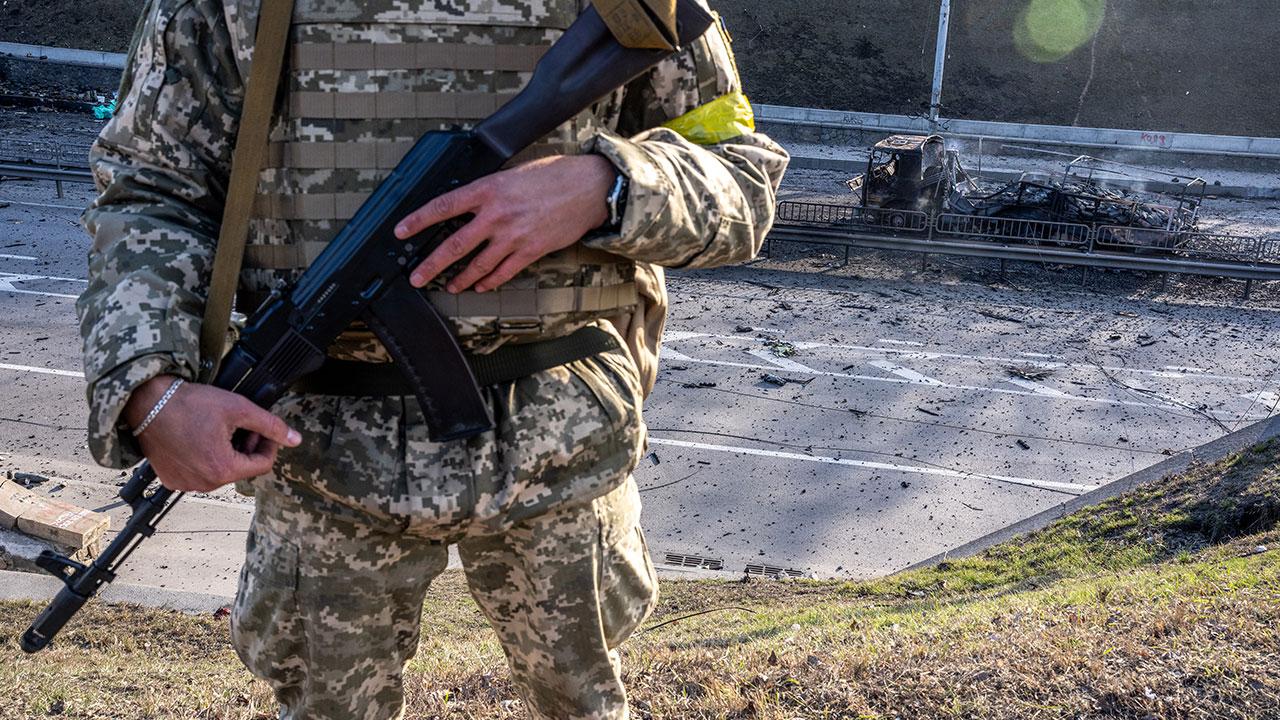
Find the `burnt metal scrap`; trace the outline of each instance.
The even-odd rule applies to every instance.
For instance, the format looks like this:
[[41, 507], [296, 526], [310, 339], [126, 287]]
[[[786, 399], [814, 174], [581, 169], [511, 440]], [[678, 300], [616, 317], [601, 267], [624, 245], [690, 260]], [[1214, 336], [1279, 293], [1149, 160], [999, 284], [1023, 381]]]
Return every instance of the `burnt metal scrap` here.
[[[1074, 158], [1060, 175], [1026, 173], [1012, 182], [996, 182], [975, 177], [962, 166], [958, 150], [949, 149], [941, 136], [892, 135], [872, 147], [866, 171], [847, 182], [857, 198], [861, 214], [868, 224], [902, 227], [912, 222], [911, 213], [1022, 220], [1124, 229], [1102, 238], [1105, 244], [1132, 249], [1178, 247], [1187, 233], [1195, 232], [1206, 183], [1198, 178], [1185, 183], [1176, 195], [1128, 191], [1106, 182], [1107, 177], [1119, 176], [1154, 181], [1156, 173], [1128, 165], [1085, 156]], [[981, 234], [982, 228], [1001, 226], [952, 220], [952, 227]]]

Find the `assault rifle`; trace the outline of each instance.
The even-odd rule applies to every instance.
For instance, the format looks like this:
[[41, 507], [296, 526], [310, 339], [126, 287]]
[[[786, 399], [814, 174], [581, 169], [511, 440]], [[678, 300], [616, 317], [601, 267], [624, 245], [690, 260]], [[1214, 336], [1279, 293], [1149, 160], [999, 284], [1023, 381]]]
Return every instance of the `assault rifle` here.
[[[327, 347], [355, 320], [364, 320], [384, 343], [419, 398], [432, 440], [447, 441], [470, 437], [492, 429], [492, 421], [470, 367], [447, 323], [422, 294], [409, 284], [408, 273], [466, 221], [465, 217], [437, 225], [406, 241], [396, 240], [392, 231], [400, 220], [435, 197], [496, 171], [520, 151], [670, 55], [669, 51], [626, 48], [617, 42], [594, 7], [588, 8], [542, 58], [526, 88], [472, 131], [431, 132], [423, 136], [294, 285], [277, 291], [250, 317], [240, 337], [221, 365], [212, 385], [241, 395], [268, 409], [297, 381], [322, 365]], [[37, 563], [66, 584], [24, 633], [20, 645], [29, 654], [43, 649], [86, 602], [105, 584], [113, 581], [120, 566], [174, 506], [182, 494], [158, 485], [150, 464], [142, 462], [118, 494], [132, 509], [131, 517], [103, 553], [88, 566], [46, 550]], [[710, 26], [713, 18], [693, 0], [679, 0], [677, 38], [681, 46], [699, 38]]]

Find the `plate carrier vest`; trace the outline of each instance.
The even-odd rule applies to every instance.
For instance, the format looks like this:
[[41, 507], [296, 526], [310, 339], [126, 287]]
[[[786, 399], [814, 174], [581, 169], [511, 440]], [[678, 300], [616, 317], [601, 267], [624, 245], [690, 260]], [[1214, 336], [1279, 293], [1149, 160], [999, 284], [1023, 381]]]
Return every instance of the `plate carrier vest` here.
[[[428, 131], [471, 126], [491, 114], [527, 82], [538, 59], [578, 16], [579, 0], [485, 0], [481, 2], [368, 0], [297, 0], [282, 95], [272, 127], [267, 160], [260, 177], [240, 281], [239, 310], [248, 313], [282, 279], [294, 280], [315, 258], [416, 141]], [[637, 304], [636, 265], [625, 258], [576, 245], [542, 259], [496, 291], [453, 295], [442, 290], [447, 273], [424, 291], [453, 326], [465, 350], [484, 352], [507, 342], [527, 342], [561, 336], [601, 319], [618, 316]], [[589, 110], [556, 130], [512, 162], [555, 154], [580, 154], [601, 123]], [[329, 350], [338, 359], [384, 362], [391, 359], [370, 331], [357, 324]]]

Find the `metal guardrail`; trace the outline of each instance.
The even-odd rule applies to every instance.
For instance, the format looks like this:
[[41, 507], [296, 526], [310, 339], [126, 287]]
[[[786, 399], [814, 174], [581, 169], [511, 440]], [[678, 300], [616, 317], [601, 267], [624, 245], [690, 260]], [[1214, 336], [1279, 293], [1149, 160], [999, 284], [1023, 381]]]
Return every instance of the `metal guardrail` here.
[[46, 165], [0, 163], [0, 177], [5, 177], [62, 182], [93, 183], [92, 173], [86, 168], [62, 168]]
[[[884, 232], [882, 228], [857, 222], [861, 208], [834, 206], [825, 211], [822, 203], [779, 203], [776, 225], [766, 241], [820, 244], [844, 248], [847, 263], [849, 248], [861, 248], [1036, 262], [1047, 262], [1085, 267], [1145, 271], [1234, 278], [1248, 281], [1247, 294], [1254, 280], [1280, 280], [1280, 238], [1260, 238], [1210, 233], [1171, 233], [1129, 227], [1099, 226], [1004, 218], [991, 218], [946, 214], [930, 215], [923, 233]], [[1155, 244], [1147, 233], [1157, 233], [1164, 241]]]
[[843, 111], [770, 105], [754, 105], [757, 123], [880, 133], [943, 134], [951, 137], [1013, 142], [1027, 142], [1046, 146], [1083, 147], [1119, 150], [1148, 151], [1158, 154], [1193, 154], [1275, 159], [1280, 159], [1280, 138], [1255, 137], [1173, 132], [1153, 129], [1140, 130], [1076, 127], [942, 118], [935, 122], [926, 117]]
[[870, 209], [856, 206], [845, 206], [822, 203], [790, 202], [779, 203], [777, 219], [781, 222], [821, 226], [846, 225], [873, 227], [890, 232], [926, 232], [930, 223], [930, 214], [918, 211]]
[[0, 139], [0, 178], [13, 178], [52, 181], [56, 183], [58, 199], [64, 197], [63, 182], [92, 183], [93, 177], [87, 166], [90, 147], [54, 143]]
[[939, 235], [977, 239], [994, 242], [1015, 242], [1067, 247], [1087, 247], [1093, 231], [1089, 226], [1081, 224], [1063, 223], [1023, 219], [941, 214], [934, 219], [934, 230]]

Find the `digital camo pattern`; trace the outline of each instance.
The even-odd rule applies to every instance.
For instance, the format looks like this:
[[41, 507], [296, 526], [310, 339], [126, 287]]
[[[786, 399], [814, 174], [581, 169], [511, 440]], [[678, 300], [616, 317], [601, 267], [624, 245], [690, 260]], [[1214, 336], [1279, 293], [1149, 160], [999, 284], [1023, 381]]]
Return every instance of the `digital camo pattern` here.
[[[284, 720], [381, 720], [403, 716], [402, 671], [418, 648], [422, 603], [432, 580], [447, 567], [447, 545], [379, 524], [369, 525], [317, 510], [292, 498], [262, 488], [256, 495], [256, 508], [232, 619], [232, 640], [245, 665], [275, 688]], [[634, 480], [591, 502], [568, 506], [516, 523], [500, 536], [481, 532], [457, 538], [472, 595], [496, 631], [511, 667], [514, 684], [531, 716], [542, 720], [602, 720], [628, 717], [616, 649], [639, 625], [657, 602], [657, 581], [639, 525], [640, 502]]]
[[565, 504], [583, 502], [612, 490], [634, 468], [644, 442], [640, 390], [634, 368], [623, 350], [616, 350], [485, 389], [498, 428], [468, 441], [436, 443], [429, 440], [423, 417], [415, 397], [357, 398], [290, 394], [276, 406], [277, 413], [304, 436], [300, 447], [281, 449], [275, 475], [257, 480], [256, 485], [293, 498], [316, 511], [339, 515], [389, 531], [400, 528], [421, 537], [438, 539], [456, 536], [460, 531], [498, 533], [516, 523]]
[[[103, 464], [121, 468], [137, 461], [137, 450], [116, 425], [126, 399], [147, 373], [126, 366], [153, 354], [167, 355], [178, 374], [192, 378], [198, 365], [198, 328], [237, 127], [257, 9], [253, 0], [155, 0], [149, 3], [118, 115], [107, 125], [91, 153], [100, 196], [84, 217], [94, 241], [90, 262], [90, 285], [78, 303], [91, 405], [89, 443], [93, 456]], [[716, 30], [596, 108], [598, 127], [586, 146], [609, 157], [631, 180], [631, 195], [621, 235], [594, 239], [590, 244], [636, 261], [700, 267], [746, 259], [756, 252], [771, 221], [775, 190], [787, 163], [784, 150], [757, 133], [710, 147], [696, 147], [671, 132], [657, 131], [628, 138], [731, 90], [738, 76], [726, 64], [723, 35]], [[425, 0], [308, 0], [302, 11], [331, 13], [335, 23], [374, 5], [388, 33], [467, 32], [470, 40], [500, 17], [512, 33], [528, 31], [528, 18], [545, 17], [562, 4], [551, 1], [489, 0], [458, 10], [457, 3]], [[390, 26], [401, 22], [431, 25], [443, 13], [449, 25], [467, 26], [465, 31], [434, 27], [400, 30]], [[278, 233], [264, 242], [283, 242], [297, 223], [275, 220]], [[486, 325], [459, 322], [459, 331]]]
[[[305, 435], [302, 447], [282, 452], [275, 474], [255, 481], [259, 504], [235, 615], [237, 647], [250, 668], [275, 683], [287, 717], [396, 717], [401, 706], [400, 671], [414, 650], [422, 593], [442, 564], [441, 541], [459, 538], [477, 600], [502, 637], [517, 685], [535, 717], [623, 718], [628, 714], [613, 650], [638, 624], [653, 604], [655, 588], [629, 476], [645, 443], [636, 360], [619, 350], [487, 390], [499, 429], [469, 442], [430, 443], [415, 399], [290, 396], [276, 409]], [[105, 464], [123, 466], [137, 460], [137, 449], [116, 424], [129, 392], [161, 372], [195, 377], [200, 319], [237, 128], [257, 9], [254, 0], [151, 0], [119, 112], [94, 146], [93, 163], [101, 195], [84, 217], [93, 238], [90, 287], [78, 303], [90, 389], [90, 449]], [[513, 69], [490, 71], [419, 63], [418, 48], [446, 45], [546, 44], [577, 11], [577, 0], [487, 0], [465, 4], [435, 0], [300, 0], [298, 11], [315, 21], [295, 28], [295, 38], [334, 47], [333, 68], [308, 68], [294, 56], [287, 110], [276, 119], [270, 163], [260, 183], [255, 259], [241, 290], [261, 289], [262, 274], [293, 273], [317, 252], [396, 156], [378, 140], [407, 141], [452, 115], [466, 125], [461, 101], [513, 90], [528, 76], [519, 52], [504, 56]], [[650, 264], [703, 267], [751, 258], [768, 228], [787, 154], [761, 134], [746, 135], [712, 146], [698, 146], [659, 125], [738, 87], [723, 35], [715, 32], [604, 101], [543, 148], [548, 152], [601, 152], [632, 180], [628, 211], [620, 235], [592, 239], [590, 245], [643, 265], [647, 308], [613, 324], [655, 348], [665, 314], [665, 289]], [[629, 276], [629, 261], [613, 267], [539, 270], [536, 282], [606, 282]], [[314, 110], [354, 97], [369, 111], [344, 118]], [[455, 327], [464, 336], [487, 333], [485, 318], [459, 318]], [[412, 44], [420, 79], [392, 62]], [[376, 360], [379, 348], [366, 342], [354, 355]], [[545, 338], [569, 331], [566, 324], [544, 324]], [[434, 109], [406, 114], [408, 97]], [[326, 56], [313, 47], [308, 64]]]

